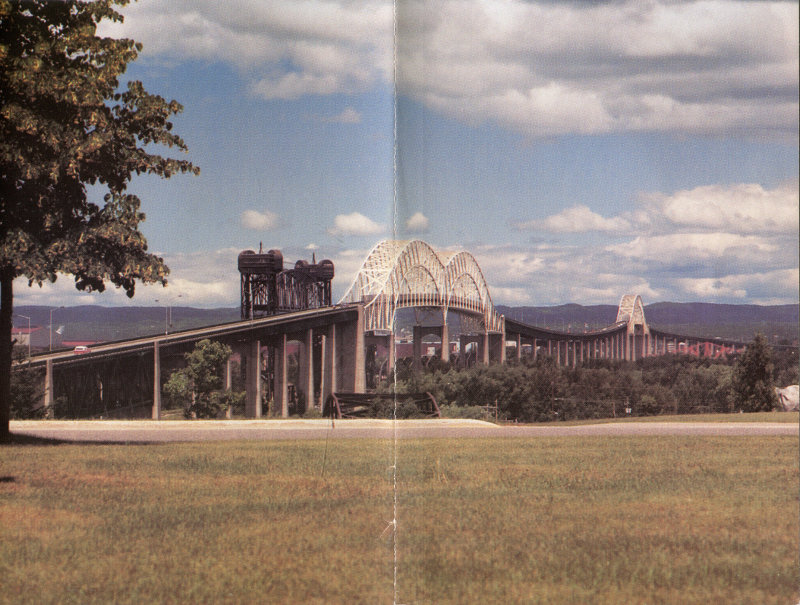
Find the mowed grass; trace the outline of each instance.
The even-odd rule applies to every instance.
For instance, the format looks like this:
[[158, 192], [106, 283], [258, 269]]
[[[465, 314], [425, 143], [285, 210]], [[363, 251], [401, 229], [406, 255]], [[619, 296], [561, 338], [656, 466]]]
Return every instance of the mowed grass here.
[[[372, 439], [286, 442], [221, 442], [155, 445], [21, 445], [0, 447], [0, 603], [794, 603], [798, 603], [798, 439], [794, 437], [562, 437], [526, 439], [424, 439], [393, 441]], [[397, 455], [397, 533], [391, 531], [395, 497], [393, 468]]]

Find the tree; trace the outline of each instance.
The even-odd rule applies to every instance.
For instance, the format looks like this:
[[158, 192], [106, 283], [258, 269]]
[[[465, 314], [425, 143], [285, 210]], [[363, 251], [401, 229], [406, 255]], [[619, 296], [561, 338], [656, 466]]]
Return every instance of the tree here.
[[22, 362], [27, 358], [27, 352], [17, 351], [14, 355], [18, 364], [11, 377], [10, 384], [10, 416], [15, 419], [35, 419], [44, 418], [47, 411], [43, 404], [43, 373], [41, 369], [34, 369]]
[[[119, 80], [129, 63], [135, 60], [142, 46], [132, 40], [97, 37], [97, 25], [104, 19], [123, 21], [115, 6], [125, 6], [129, 0], [64, 1], [34, 0], [0, 0], [0, 289], [0, 441], [9, 439], [10, 378], [13, 280], [24, 275], [30, 284], [55, 281], [58, 273], [73, 275], [78, 290], [103, 291], [107, 280], [133, 297], [136, 281], [166, 284], [168, 269], [161, 258], [148, 252], [146, 240], [138, 229], [145, 216], [139, 211], [140, 199], [125, 191], [133, 175], [148, 173], [167, 178], [176, 173], [199, 172], [189, 161], [162, 157], [150, 151], [159, 144], [186, 152], [184, 141], [172, 131], [170, 117], [183, 109], [178, 103], [147, 93], [140, 81], [129, 81], [125, 92], [119, 92]], [[89, 200], [88, 186], [105, 193], [102, 203]]]
[[185, 417], [215, 418], [237, 400], [237, 395], [223, 391], [222, 377], [224, 368], [231, 354], [231, 348], [223, 344], [205, 339], [196, 344], [194, 350], [185, 355], [187, 367], [172, 373], [164, 388], [170, 402], [183, 406]]
[[777, 402], [773, 383], [771, 353], [766, 338], [760, 332], [747, 347], [735, 366], [732, 381], [732, 390], [734, 405], [741, 410], [746, 412], [767, 411], [773, 409]]

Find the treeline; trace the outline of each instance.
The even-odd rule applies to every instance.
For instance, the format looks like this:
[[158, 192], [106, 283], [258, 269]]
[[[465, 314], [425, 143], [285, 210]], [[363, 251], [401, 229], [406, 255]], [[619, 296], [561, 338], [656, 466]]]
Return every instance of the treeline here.
[[467, 417], [497, 416], [505, 420], [527, 422], [668, 414], [721, 413], [768, 410], [776, 404], [773, 387], [798, 383], [798, 364], [796, 352], [768, 350], [765, 341], [757, 339], [742, 356], [717, 360], [674, 355], [647, 358], [634, 362], [592, 360], [574, 368], [558, 367], [552, 358], [542, 357], [499, 365], [480, 365], [464, 370], [455, 369], [444, 363], [433, 361], [421, 373], [406, 367], [398, 369], [396, 384], [393, 378], [381, 385], [381, 390], [400, 393], [431, 392], [445, 415]]

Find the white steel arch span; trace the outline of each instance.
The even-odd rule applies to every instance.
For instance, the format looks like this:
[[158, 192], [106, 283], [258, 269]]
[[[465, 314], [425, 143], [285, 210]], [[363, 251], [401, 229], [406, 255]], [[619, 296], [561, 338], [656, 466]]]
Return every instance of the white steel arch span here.
[[408, 307], [442, 307], [444, 321], [450, 309], [481, 315], [489, 332], [502, 332], [503, 320], [494, 307], [483, 273], [472, 255], [463, 251], [441, 257], [429, 244], [420, 240], [385, 240], [380, 242], [371, 250], [340, 303], [363, 303], [365, 307], [365, 330], [392, 330], [397, 309]]
[[635, 331], [635, 326], [640, 325], [643, 333], [649, 334], [649, 328], [646, 322], [644, 312], [642, 299], [640, 295], [627, 294], [622, 297], [619, 305], [616, 323], [627, 323], [628, 327], [628, 333], [632, 335]]

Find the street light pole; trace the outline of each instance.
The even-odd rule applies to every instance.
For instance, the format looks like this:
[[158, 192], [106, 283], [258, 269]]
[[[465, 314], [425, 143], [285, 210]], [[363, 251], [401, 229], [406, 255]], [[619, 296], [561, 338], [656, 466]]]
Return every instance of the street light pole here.
[[[168, 335], [169, 315], [169, 310], [168, 301], [164, 301], [168, 304], [165, 305], [165, 335]], [[160, 299], [154, 299], [154, 302], [158, 303]]]
[[[169, 331], [169, 328], [172, 324], [172, 307], [173, 299], [163, 301], [165, 302], [165, 335], [168, 335]], [[177, 298], [179, 298], [183, 295], [179, 294], [178, 293]], [[159, 302], [159, 299], [154, 299], [154, 302]]]
[[20, 317], [24, 318], [28, 320], [28, 357], [30, 360], [31, 354], [31, 318], [27, 316], [20, 314], [15, 314]]
[[53, 343], [52, 333], [53, 313], [55, 310], [65, 308], [62, 306], [55, 308], [51, 308], [50, 312], [49, 333], [49, 350], [52, 351]]

